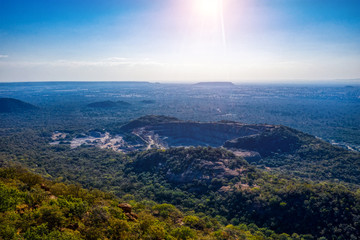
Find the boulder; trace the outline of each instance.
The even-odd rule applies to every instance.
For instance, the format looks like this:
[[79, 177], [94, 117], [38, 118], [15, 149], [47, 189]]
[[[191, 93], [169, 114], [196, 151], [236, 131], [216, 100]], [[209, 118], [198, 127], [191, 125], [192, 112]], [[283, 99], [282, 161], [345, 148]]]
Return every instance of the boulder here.
[[121, 203], [117, 206], [122, 209], [124, 213], [131, 213], [132, 209], [132, 206], [130, 204], [126, 203]]

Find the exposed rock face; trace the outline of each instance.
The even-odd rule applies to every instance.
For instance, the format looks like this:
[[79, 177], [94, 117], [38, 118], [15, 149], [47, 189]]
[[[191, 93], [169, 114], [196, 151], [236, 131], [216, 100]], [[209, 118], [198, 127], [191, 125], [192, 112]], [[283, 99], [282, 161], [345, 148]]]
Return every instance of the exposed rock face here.
[[244, 124], [236, 122], [220, 121], [222, 122], [202, 122], [182, 121], [176, 118], [163, 116], [150, 115], [136, 119], [121, 127], [122, 132], [118, 135], [112, 135], [100, 136], [101, 134], [97, 132], [90, 132], [88, 138], [76, 138], [71, 141], [71, 146], [76, 147], [82, 144], [92, 145], [104, 148], [111, 148], [117, 151], [126, 152], [137, 150], [162, 149], [166, 149], [171, 147], [190, 146], [197, 146], [224, 147], [234, 152], [239, 156], [243, 157], [247, 160], [256, 160], [273, 152], [286, 152], [298, 147], [298, 140], [297, 135], [299, 132], [285, 127], [262, 124]]
[[51, 188], [47, 187], [43, 182], [40, 187], [42, 187], [40, 188], [46, 191], [50, 191], [50, 189]]
[[[184, 121], [174, 118], [159, 116], [145, 116], [129, 123], [122, 128], [135, 135], [145, 143], [145, 149], [149, 149], [153, 148], [164, 149], [171, 147], [188, 146], [201, 146], [224, 147], [249, 161], [257, 162], [261, 159], [277, 154], [292, 153], [298, 150], [304, 143], [301, 139], [310, 137], [314, 137], [284, 126], [261, 124], [244, 124], [236, 122], [220, 121], [222, 122], [198, 122]], [[183, 176], [174, 176], [174, 178], [182, 179]]]
[[192, 148], [175, 148], [164, 151], [160, 150], [152, 150], [138, 155], [133, 165], [135, 171], [142, 171], [155, 172], [159, 173], [166, 178], [169, 182], [176, 183], [190, 183], [196, 181], [201, 181], [205, 183], [209, 183], [214, 179], [230, 179], [241, 175], [246, 171], [248, 164], [241, 158], [237, 157], [232, 153], [224, 149], [204, 148], [200, 147], [196, 148], [190, 147]]
[[261, 155], [257, 152], [256, 151], [252, 151], [237, 149], [230, 149], [232, 148], [228, 149], [233, 152], [236, 156], [241, 157], [245, 159], [250, 162], [252, 161], [256, 161], [260, 159], [261, 159]]
[[126, 203], [122, 203], [117, 206], [122, 209], [124, 213], [131, 213], [132, 209], [132, 206], [130, 204]]
[[183, 172], [175, 173], [170, 170], [166, 173], [166, 177], [170, 182], [179, 183], [186, 183], [191, 182], [195, 180], [205, 180], [210, 181], [214, 178], [230, 178], [238, 176], [242, 173], [240, 169], [231, 169], [227, 167], [224, 163], [224, 159], [219, 159], [219, 161], [217, 162], [202, 161], [198, 163], [201, 167], [193, 169], [191, 165]]
[[164, 148], [182, 146], [205, 146], [218, 147], [223, 146], [226, 141], [246, 136], [258, 135], [275, 127], [270, 125], [245, 124], [233, 122], [208, 122], [210, 123], [185, 121], [174, 118], [162, 116], [145, 116], [129, 123], [123, 126], [122, 130], [134, 134], [144, 141], [145, 144], [152, 145], [147, 148]]
[[250, 125], [246, 125], [238, 123], [219, 123], [221, 122], [213, 123], [187, 122], [172, 122], [168, 123], [162, 123], [157, 125], [145, 127], [145, 131], [150, 132], [152, 131], [160, 136], [165, 136], [166, 138], [164, 141], [170, 146], [206, 146], [219, 147], [223, 145], [226, 141], [232, 139], [242, 136], [247, 136], [261, 133], [261, 132], [270, 127], [264, 126]]
[[132, 212], [132, 206], [130, 204], [126, 203], [122, 203], [117, 206], [122, 209], [125, 215], [127, 216], [128, 220], [133, 221], [137, 221], [135, 220], [139, 217], [138, 216], [137, 214]]
[[[272, 167], [276, 167], [274, 159], [279, 163], [278, 155], [291, 159], [302, 159], [303, 155], [301, 149], [308, 149], [308, 143], [324, 145], [322, 142], [314, 137], [296, 130], [283, 126], [260, 124], [244, 124], [236, 122], [225, 121], [215, 122], [204, 122], [182, 121], [173, 117], [151, 115], [136, 119], [121, 127], [118, 135], [112, 135], [107, 132], [104, 134], [97, 132], [88, 132], [89, 136], [76, 138], [70, 141], [71, 147], [75, 147], [85, 144], [91, 146], [96, 146], [102, 148], [108, 148], [122, 152], [131, 152], [137, 150], [162, 149], [167, 149], [173, 147], [187, 147], [192, 146], [215, 147], [223, 147], [231, 151], [237, 155], [253, 163], [267, 164], [271, 160], [273, 165], [267, 165]], [[171, 171], [167, 174], [168, 178], [174, 181], [188, 181], [188, 179], [199, 179], [205, 177], [200, 175], [195, 171], [186, 171], [185, 168], [181, 175]], [[235, 174], [221, 165], [221, 160], [212, 162], [211, 170], [218, 169], [217, 175], [224, 177]], [[61, 133], [55, 132], [54, 138], [59, 135]], [[211, 163], [206, 163], [204, 167], [208, 166]]]

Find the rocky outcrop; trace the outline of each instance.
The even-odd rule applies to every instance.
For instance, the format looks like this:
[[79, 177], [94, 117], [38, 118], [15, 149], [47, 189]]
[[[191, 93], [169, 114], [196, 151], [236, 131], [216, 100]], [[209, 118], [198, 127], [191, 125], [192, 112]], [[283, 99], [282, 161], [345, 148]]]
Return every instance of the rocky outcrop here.
[[224, 149], [219, 149], [199, 147], [195, 148], [191, 147], [192, 148], [174, 148], [167, 150], [153, 150], [138, 154], [135, 161], [132, 164], [133, 170], [141, 172], [145, 171], [153, 173], [159, 173], [171, 183], [182, 184], [191, 183], [195, 181], [201, 181], [205, 183], [211, 183], [215, 179], [229, 179], [240, 176], [246, 172], [248, 168], [248, 164], [241, 158], [237, 157], [232, 153]]
[[184, 172], [175, 173], [170, 170], [167, 171], [166, 175], [166, 179], [171, 182], [176, 183], [187, 183], [192, 182], [195, 180], [204, 180], [210, 183], [213, 178], [217, 178], [221, 179], [228, 178], [228, 179], [242, 175], [241, 174], [241, 169], [230, 169], [224, 164], [223, 159], [219, 159], [219, 161], [217, 162], [201, 161], [198, 167], [193, 168], [193, 166], [189, 166]]
[[120, 203], [118, 206], [124, 213], [130, 221], [136, 221], [138, 219], [138, 215], [136, 213], [132, 212], [132, 206], [130, 204], [126, 203]]

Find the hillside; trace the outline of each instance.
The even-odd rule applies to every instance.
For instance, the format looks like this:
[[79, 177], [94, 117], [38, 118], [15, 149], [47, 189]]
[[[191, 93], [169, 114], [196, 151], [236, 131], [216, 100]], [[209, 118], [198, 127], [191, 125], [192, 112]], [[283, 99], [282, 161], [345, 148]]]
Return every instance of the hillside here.
[[121, 127], [121, 130], [124, 131], [132, 132], [135, 128], [140, 128], [146, 126], [156, 125], [162, 123], [174, 122], [178, 122], [182, 121], [174, 117], [161, 116], [153, 115], [146, 115], [148, 116], [141, 117], [137, 119], [133, 120]]
[[355, 151], [350, 151], [333, 145], [308, 134], [283, 126], [270, 131], [266, 131], [258, 135], [248, 136], [242, 137], [227, 141], [224, 145], [225, 148], [232, 149], [244, 149], [257, 152], [261, 155], [261, 158], [248, 159], [250, 163], [275, 169], [296, 175], [296, 176], [322, 180], [339, 180], [350, 183], [360, 184], [360, 153]]
[[[153, 194], [157, 201], [169, 201], [174, 204], [190, 207], [195, 207], [195, 211], [204, 211], [208, 214], [223, 216], [233, 222], [243, 221], [248, 222], [253, 222], [260, 226], [270, 228], [278, 232], [310, 234], [316, 237], [325, 237], [329, 239], [355, 239], [359, 234], [360, 198], [359, 191], [355, 194], [343, 186], [324, 183], [317, 184], [269, 174], [255, 168], [247, 163], [242, 159], [223, 149], [205, 148], [174, 148], [167, 150], [152, 150], [137, 154], [133, 162], [129, 165], [143, 183], [151, 182], [156, 186], [147, 186], [145, 193]], [[159, 186], [154, 179], [158, 179]], [[339, 233], [336, 229], [342, 229]]]
[[[50, 144], [68, 144], [73, 148], [83, 145], [111, 149], [118, 152], [129, 153], [138, 150], [142, 151], [152, 149], [167, 149], [173, 147], [207, 146], [214, 147], [222, 147], [245, 159], [252, 164], [270, 171], [280, 172], [303, 178], [318, 180], [342, 181], [347, 183], [360, 184], [360, 152], [350, 151], [340, 147], [332, 145], [320, 139], [292, 128], [279, 125], [257, 124], [246, 124], [228, 121], [212, 122], [205, 122], [183, 121], [173, 117], [149, 115], [131, 121], [122, 125], [109, 126], [101, 131], [88, 131], [80, 134], [76, 137], [70, 138], [66, 132], [62, 133], [53, 132], [53, 136], [68, 136], [67, 139], [56, 139]], [[95, 137], [88, 132], [96, 132], [99, 137]]]
[[246, 124], [235, 122], [203, 122], [183, 121], [175, 118], [163, 116], [154, 116], [152, 115], [139, 118], [128, 123], [121, 127], [121, 131], [123, 131], [134, 136], [134, 143], [130, 140], [129, 144], [138, 144], [140, 139], [144, 149], [154, 148], [165, 148], [183, 146], [200, 146], [223, 147], [246, 159], [252, 164], [270, 168], [276, 171], [284, 171], [293, 175], [308, 178], [315, 180], [339, 180], [350, 183], [360, 184], [360, 153], [355, 151], [350, 151], [333, 145], [315, 137], [297, 130], [284, 126], [261, 124]]
[[5, 166], [12, 162], [20, 163], [49, 178], [72, 183], [80, 183], [85, 187], [90, 189], [97, 188], [113, 193], [120, 197], [127, 195], [131, 199], [141, 201], [145, 199], [161, 203], [172, 204], [185, 212], [193, 211], [200, 216], [209, 216], [215, 218], [224, 225], [230, 224], [234, 225], [255, 223], [259, 227], [272, 230], [279, 234], [285, 232], [291, 236], [295, 234], [311, 234], [314, 238], [309, 236], [303, 239], [315, 239], [323, 236], [329, 239], [356, 239], [359, 234], [359, 191], [333, 183], [316, 183], [273, 174], [250, 165], [242, 158], [223, 148], [201, 147], [181, 147], [165, 149], [153, 149], [125, 154], [109, 150], [92, 147], [82, 146], [72, 149], [65, 144], [53, 145], [48, 144], [50, 136], [42, 132], [28, 131], [0, 139], [0, 163]]
[[[28, 129], [1, 136], [0, 141], [0, 165], [5, 166], [20, 164], [50, 179], [60, 182], [79, 184], [88, 189], [100, 189], [113, 194], [134, 206], [134, 213], [139, 214], [137, 206], [157, 218], [161, 211], [151, 208], [158, 204], [172, 204], [171, 209], [177, 208], [185, 216], [190, 215], [206, 221], [217, 221], [220, 227], [211, 226], [199, 228], [197, 224], [187, 226], [198, 234], [198, 239], [213, 239], [215, 232], [230, 224], [236, 233], [234, 239], [241, 238], [238, 232], [251, 228], [250, 234], [260, 231], [264, 239], [284, 233], [282, 239], [301, 239], [298, 234], [303, 235], [303, 239], [356, 239], [360, 234], [359, 229], [360, 204], [358, 168], [358, 154], [332, 145], [312, 136], [284, 126], [261, 124], [246, 124], [228, 121], [214, 122], [205, 122], [183, 121], [173, 117], [152, 115], [139, 118], [132, 121], [102, 128], [93, 129], [86, 126], [79, 130], [54, 131], [49, 129]], [[79, 220], [79, 232], [82, 225], [86, 226], [86, 217]], [[34, 227], [41, 220], [34, 213]], [[168, 234], [172, 236], [174, 228], [164, 228]], [[221, 233], [217, 239], [232, 239]], [[290, 173], [304, 178], [294, 178], [283, 173]], [[333, 178], [339, 173], [342, 184]], [[128, 146], [129, 152], [122, 151], [122, 146]], [[25, 227], [20, 233], [24, 234], [30, 229]], [[28, 191], [31, 187], [26, 186], [20, 191]], [[12, 229], [13, 222], [4, 229]], [[69, 225], [61, 225], [60, 232]], [[74, 147], [72, 141], [78, 141], [78, 145]], [[61, 197], [50, 191], [56, 198]], [[318, 182], [309, 181], [309, 177]], [[263, 169], [264, 165], [272, 168]], [[48, 228], [46, 234], [52, 233]], [[255, 154], [250, 158], [247, 154]], [[196, 143], [195, 147], [188, 145]]]
[[242, 136], [246, 136], [260, 133], [275, 126], [265, 125], [245, 124], [233, 122], [201, 122], [183, 121], [176, 118], [164, 116], [149, 115], [133, 120], [121, 127], [121, 131], [127, 132], [140, 137], [145, 141], [145, 144], [155, 141], [156, 144], [166, 147], [183, 146], [204, 146], [221, 147], [227, 140]]
[[230, 152], [222, 149], [200, 148], [178, 148], [165, 151], [155, 151], [157, 150], [147, 151], [136, 155], [135, 160], [131, 166], [136, 172], [142, 172], [146, 171], [154, 173], [161, 174], [168, 181], [175, 184], [191, 184], [195, 182], [203, 182], [204, 185], [210, 185], [214, 183], [214, 179], [223, 179], [220, 181], [225, 181], [245, 174], [250, 169], [250, 165], [243, 159], [235, 156]]
[[23, 239], [28, 240], [61, 239], [68, 240], [87, 239], [91, 240], [96, 239], [175, 239], [205, 239], [209, 240], [236, 239], [242, 238], [263, 240], [272, 239], [298, 239], [298, 234], [292, 238], [286, 234], [279, 235], [268, 229], [259, 229], [254, 225], [248, 226], [244, 224], [236, 226], [230, 225], [225, 227], [214, 218], [205, 215], [200, 216], [183, 213], [171, 204], [158, 204], [149, 201], [137, 202], [130, 200], [132, 205], [120, 201], [112, 195], [96, 190], [86, 190], [76, 185], [67, 185], [46, 180], [37, 175], [32, 174], [21, 168], [0, 168], [0, 239]]
[[22, 101], [17, 99], [11, 98], [0, 98], [0, 113], [4, 113], [21, 112], [38, 109], [37, 107], [33, 105]]

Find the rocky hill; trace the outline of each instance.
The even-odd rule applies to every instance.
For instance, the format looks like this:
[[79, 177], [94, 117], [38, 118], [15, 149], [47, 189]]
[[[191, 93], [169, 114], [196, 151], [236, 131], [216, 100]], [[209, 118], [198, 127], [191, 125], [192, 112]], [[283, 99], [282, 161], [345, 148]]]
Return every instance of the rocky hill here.
[[[160, 203], [173, 204], [191, 215], [196, 213], [207, 222], [212, 221], [203, 216], [213, 216], [226, 225], [231, 224], [238, 226], [245, 224], [256, 225], [271, 239], [354, 239], [359, 235], [359, 196], [358, 185], [349, 188], [341, 184], [324, 181], [315, 183], [306, 179], [295, 179], [285, 175], [275, 174], [251, 165], [236, 154], [251, 150], [241, 149], [246, 147], [258, 153], [260, 160], [253, 160], [253, 164], [264, 162], [283, 164], [276, 169], [282, 171], [292, 164], [301, 162], [301, 173], [333, 181], [334, 169], [340, 169], [343, 182], [352, 178], [357, 181], [356, 169], [357, 155], [350, 156], [348, 151], [331, 146], [312, 136], [281, 126], [270, 126], [266, 130], [230, 140], [237, 149], [229, 151], [223, 147], [171, 147], [167, 149], [140, 149], [126, 154], [104, 149], [82, 145], [73, 149], [65, 144], [48, 145], [50, 136], [40, 132], [29, 131], [0, 138], [0, 161], [6, 166], [10, 161], [23, 164], [49, 178], [67, 182], [79, 183], [88, 188], [110, 191], [120, 197], [141, 201], [138, 207], [133, 207], [136, 213], [147, 204], [151, 206], [149, 210], [156, 216], [169, 216], [174, 208], [168, 205], [157, 206], [153, 201]], [[14, 228], [19, 221], [10, 214], [18, 206], [21, 221], [34, 220], [44, 223], [50, 206], [56, 218], [59, 208], [64, 212], [59, 214], [70, 218], [54, 229], [60, 231], [73, 229], [82, 233], [92, 233], [85, 239], [92, 239], [94, 232], [101, 232], [96, 238], [105, 239], [109, 232], [105, 232], [95, 226], [88, 222], [88, 216], [99, 216], [103, 223], [108, 222], [101, 216], [108, 216], [117, 204], [104, 205], [104, 201], [95, 201], [100, 204], [73, 219], [69, 214], [68, 205], [62, 201], [58, 202], [54, 197], [60, 199], [62, 195], [51, 191], [51, 185], [45, 182], [45, 187], [49, 187], [52, 196], [45, 200], [46, 208], [38, 207], [31, 209], [20, 204], [31, 202], [32, 197], [9, 205], [15, 199], [0, 202], [7, 213], [0, 220], [0, 233], [21, 234], [35, 232], [34, 225]], [[135, 120], [137, 127], [122, 133], [125, 140], [129, 140], [133, 131], [139, 131], [146, 126], [140, 125], [154, 118], [158, 122], [154, 126], [164, 124], [168, 121], [187, 123], [177, 119], [152, 116]], [[6, 186], [0, 193], [0, 199], [10, 196], [14, 189], [8, 191]], [[30, 196], [38, 196], [42, 182], [31, 191]], [[222, 234], [218, 239], [248, 239], [243, 236], [231, 237]], [[240, 141], [239, 138], [254, 138], [253, 144], [246, 145], [246, 141]], [[287, 232], [282, 238], [277, 238], [269, 230], [279, 233]], [[97, 138], [103, 135], [89, 131], [90, 137]], [[268, 142], [272, 142], [276, 149], [263, 147]], [[22, 186], [21, 192], [30, 188], [20, 184], [13, 185], [10, 181], [11, 186]], [[194, 229], [199, 229], [199, 222], [189, 223]], [[58, 131], [57, 136], [67, 141], [67, 137]], [[300, 169], [294, 168], [287, 171], [294, 174]], [[73, 202], [72, 197], [78, 198], [78, 194], [69, 197], [68, 203]], [[220, 122], [219, 126], [223, 124], [238, 124], [230, 122]], [[57, 190], [65, 187], [56, 183]], [[25, 177], [32, 183], [36, 185], [32, 178]], [[79, 188], [74, 188], [74, 194], [79, 193]], [[337, 164], [342, 164], [342, 168], [336, 168]], [[288, 146], [285, 139], [291, 139]], [[170, 221], [177, 223], [177, 217]], [[104, 133], [106, 140], [111, 138]], [[42, 231], [47, 226], [40, 226]], [[209, 225], [208, 231], [214, 227]], [[53, 229], [48, 229], [49, 235]], [[189, 125], [194, 126], [194, 121]], [[323, 169], [321, 164], [326, 165]]]
[[318, 179], [322, 180], [327, 179], [333, 180], [338, 179], [347, 182], [360, 184], [360, 153], [354, 151], [350, 151], [333, 145], [315, 137], [297, 130], [283, 126], [260, 124], [247, 124], [223, 121], [219, 122], [200, 122], [182, 121], [175, 118], [163, 116], [155, 116], [151, 115], [140, 118], [130, 122], [122, 127], [121, 130], [136, 137], [133, 143], [139, 145], [139, 138], [143, 143], [144, 149], [177, 147], [182, 146], [200, 146], [223, 147], [246, 159], [250, 163], [278, 171], [285, 171], [294, 175], [314, 179]]
[[266, 125], [245, 124], [234, 122], [201, 122], [183, 121], [172, 117], [151, 115], [149, 116], [145, 116], [130, 122], [122, 127], [121, 130], [130, 133], [140, 136], [146, 143], [150, 143], [149, 139], [154, 142], [165, 147], [184, 146], [205, 146], [220, 147], [228, 140], [229, 140], [244, 136], [248, 136], [261, 133], [266, 130], [274, 128], [276, 126]]
[[138, 154], [132, 166], [136, 171], [141, 172], [147, 171], [150, 172], [156, 172], [163, 175], [170, 182], [180, 184], [185, 184], [202, 181], [205, 184], [211, 184], [215, 178], [220, 179], [230, 179], [241, 176], [248, 172], [251, 167], [243, 158], [237, 157], [233, 154], [225, 149], [207, 148], [176, 148], [165, 151], [151, 150]]
[[[179, 204], [198, 209], [205, 209], [208, 214], [220, 215], [232, 220], [239, 219], [246, 222], [251, 221], [263, 227], [269, 227], [279, 232], [311, 234], [315, 237], [307, 239], [319, 239], [324, 236], [328, 239], [355, 239], [359, 232], [358, 226], [359, 206], [359, 194], [351, 192], [341, 185], [334, 185], [324, 182], [316, 184], [310, 181], [306, 182], [270, 174], [256, 168], [223, 148], [200, 147], [178, 148], [164, 150], [150, 150], [138, 153], [126, 167], [131, 176], [136, 176], [145, 184], [150, 182], [153, 186], [148, 186], [142, 191], [153, 196], [158, 201], [168, 200], [175, 204]], [[345, 229], [339, 232], [334, 229]]]
[[[350, 151], [331, 144], [313, 136], [285, 126], [261, 124], [247, 124], [226, 121], [214, 122], [203, 122], [183, 121], [173, 117], [151, 115], [142, 117], [104, 133], [98, 133], [98, 137], [86, 135], [65, 140], [60, 139], [64, 144], [68, 144], [73, 148], [84, 145], [110, 149], [125, 153], [155, 149], [167, 149], [175, 147], [221, 147], [233, 152], [237, 157], [242, 157], [251, 164], [271, 171], [284, 172], [300, 177], [315, 180], [327, 180], [336, 181], [340, 180], [349, 183], [360, 184], [360, 152]], [[60, 144], [58, 139], [50, 144]]]

